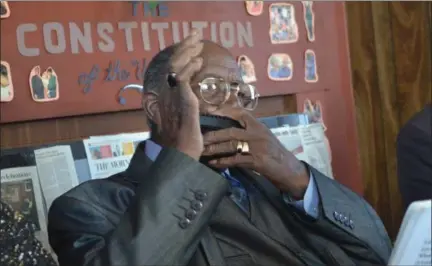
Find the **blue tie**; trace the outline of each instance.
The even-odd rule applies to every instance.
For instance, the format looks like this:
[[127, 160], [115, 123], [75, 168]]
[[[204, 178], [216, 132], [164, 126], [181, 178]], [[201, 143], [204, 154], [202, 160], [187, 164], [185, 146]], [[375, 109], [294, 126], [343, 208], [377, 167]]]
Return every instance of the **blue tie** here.
[[222, 174], [230, 183], [232, 192], [230, 196], [230, 197], [241, 209], [247, 213], [249, 212], [249, 201], [247, 192], [243, 185], [236, 179], [230, 175], [227, 171], [223, 171]]

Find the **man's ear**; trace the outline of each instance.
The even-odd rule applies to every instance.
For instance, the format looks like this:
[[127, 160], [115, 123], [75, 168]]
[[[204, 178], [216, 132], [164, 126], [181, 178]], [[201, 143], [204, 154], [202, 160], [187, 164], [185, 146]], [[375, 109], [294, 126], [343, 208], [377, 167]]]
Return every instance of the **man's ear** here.
[[159, 111], [158, 98], [156, 94], [151, 92], [145, 92], [143, 93], [142, 102], [143, 108], [146, 114], [147, 118], [153, 121], [154, 122], [158, 123], [160, 119], [159, 118]]

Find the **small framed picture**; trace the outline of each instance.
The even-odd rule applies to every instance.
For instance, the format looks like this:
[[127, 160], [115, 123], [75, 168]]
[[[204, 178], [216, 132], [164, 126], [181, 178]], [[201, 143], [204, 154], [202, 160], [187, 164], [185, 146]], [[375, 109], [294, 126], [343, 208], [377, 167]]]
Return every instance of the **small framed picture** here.
[[29, 79], [30, 89], [33, 100], [37, 102], [43, 102], [54, 101], [59, 99], [59, 84], [58, 77], [54, 69], [51, 67], [46, 68], [42, 73], [41, 66], [36, 66], [31, 69]]
[[293, 76], [293, 62], [291, 58], [288, 54], [280, 53], [275, 53], [270, 56], [268, 60], [268, 64], [267, 69], [269, 79], [276, 81], [284, 81], [291, 80]]
[[247, 83], [251, 83], [257, 81], [255, 72], [255, 68], [253, 63], [250, 58], [245, 55], [242, 55], [238, 57], [238, 64], [240, 69], [243, 82]]
[[252, 16], [258, 16], [262, 14], [264, 6], [264, 1], [245, 1], [247, 13]]
[[6, 18], [10, 16], [10, 10], [9, 6], [8, 1], [0, 1], [0, 17], [1, 19]]
[[14, 96], [14, 87], [12, 81], [12, 76], [10, 66], [6, 61], [1, 61], [0, 65], [1, 83], [1, 94], [0, 101], [3, 102], [11, 102]]
[[310, 49], [309, 49], [305, 51], [305, 82], [310, 83], [314, 83], [318, 82], [319, 79], [317, 71], [317, 66], [316, 55], [314, 51]]
[[271, 44], [281, 44], [294, 43], [298, 41], [299, 35], [298, 27], [295, 16], [295, 12], [294, 5], [287, 3], [275, 3], [270, 5], [269, 11], [270, 23], [270, 29], [269, 33], [271, 40]]

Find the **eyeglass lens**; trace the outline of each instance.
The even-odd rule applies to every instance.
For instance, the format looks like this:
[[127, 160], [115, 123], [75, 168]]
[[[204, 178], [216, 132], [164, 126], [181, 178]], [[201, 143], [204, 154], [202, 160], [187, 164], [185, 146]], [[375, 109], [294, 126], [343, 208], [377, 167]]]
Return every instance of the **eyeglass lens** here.
[[259, 95], [256, 89], [253, 85], [242, 83], [229, 83], [221, 79], [213, 78], [207, 78], [199, 83], [201, 96], [204, 101], [213, 105], [220, 105], [226, 102], [230, 96], [234, 92], [241, 107], [249, 110], [253, 110], [256, 106], [258, 101]]

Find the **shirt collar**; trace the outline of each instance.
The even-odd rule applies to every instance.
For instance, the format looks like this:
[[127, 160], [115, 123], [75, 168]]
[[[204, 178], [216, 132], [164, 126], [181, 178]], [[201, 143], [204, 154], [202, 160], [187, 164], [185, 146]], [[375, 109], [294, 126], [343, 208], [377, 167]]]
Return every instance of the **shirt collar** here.
[[150, 160], [154, 162], [157, 158], [162, 149], [162, 147], [151, 140], [149, 139], [147, 139], [145, 143], [146, 143], [145, 148], [145, 153]]

